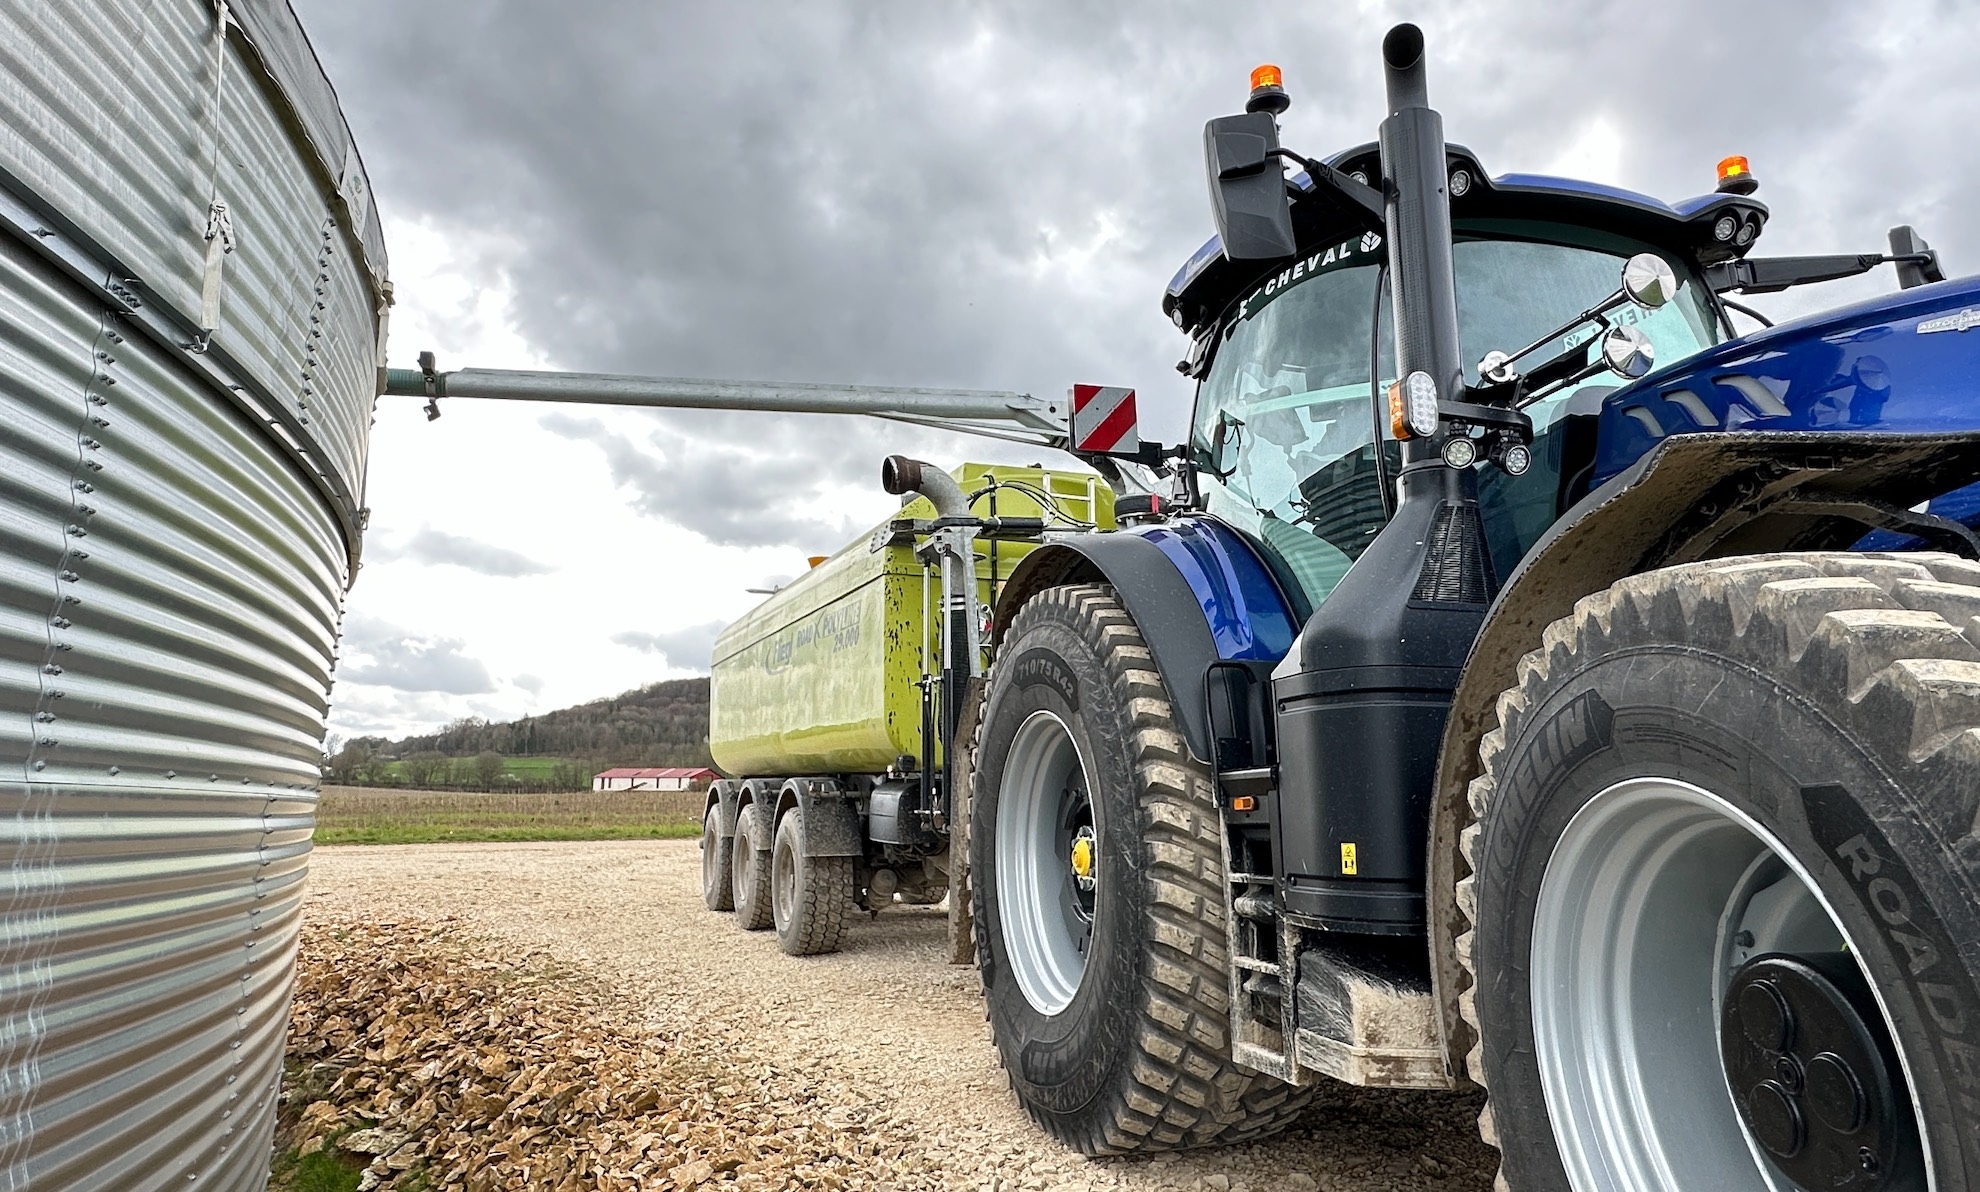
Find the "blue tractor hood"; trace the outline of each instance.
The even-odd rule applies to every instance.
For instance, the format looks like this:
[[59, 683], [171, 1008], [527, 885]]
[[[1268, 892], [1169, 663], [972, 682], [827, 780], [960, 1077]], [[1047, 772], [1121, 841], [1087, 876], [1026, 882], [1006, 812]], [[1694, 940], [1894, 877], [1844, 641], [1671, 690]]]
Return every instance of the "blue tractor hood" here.
[[1700, 432], [1844, 430], [1902, 435], [1980, 430], [1980, 275], [1916, 287], [1767, 328], [1677, 361], [1609, 395], [1602, 404], [1594, 480], [1597, 485], [1620, 473], [1670, 436]]

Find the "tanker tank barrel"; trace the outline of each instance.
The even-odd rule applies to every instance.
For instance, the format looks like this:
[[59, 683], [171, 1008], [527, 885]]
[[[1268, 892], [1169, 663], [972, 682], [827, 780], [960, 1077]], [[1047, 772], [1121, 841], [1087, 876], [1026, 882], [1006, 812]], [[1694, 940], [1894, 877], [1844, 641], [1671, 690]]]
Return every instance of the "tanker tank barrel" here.
[[641, 407], [867, 415], [1056, 448], [1068, 445], [1067, 402], [1010, 391], [844, 385], [791, 382], [751, 382], [563, 372], [467, 368], [444, 373], [431, 368], [431, 355], [422, 355], [422, 369], [386, 369], [382, 395], [427, 398], [429, 417], [438, 417], [438, 400], [459, 398]]

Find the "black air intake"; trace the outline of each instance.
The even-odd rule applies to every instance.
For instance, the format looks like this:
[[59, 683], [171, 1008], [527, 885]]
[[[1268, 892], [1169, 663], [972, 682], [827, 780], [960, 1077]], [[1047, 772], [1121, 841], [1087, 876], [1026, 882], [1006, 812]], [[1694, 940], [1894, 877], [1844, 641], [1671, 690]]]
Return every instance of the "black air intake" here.
[[1425, 559], [1411, 597], [1413, 601], [1485, 605], [1490, 601], [1495, 588], [1478, 505], [1453, 503], [1442, 506], [1431, 531]]

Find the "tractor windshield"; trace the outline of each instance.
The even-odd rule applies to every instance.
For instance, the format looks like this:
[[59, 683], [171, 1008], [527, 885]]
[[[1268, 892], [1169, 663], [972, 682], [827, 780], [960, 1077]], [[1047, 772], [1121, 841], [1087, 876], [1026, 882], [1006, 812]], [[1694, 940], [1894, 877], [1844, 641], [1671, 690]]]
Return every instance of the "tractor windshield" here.
[[[1393, 378], [1394, 355], [1381, 240], [1372, 235], [1323, 249], [1269, 278], [1228, 316], [1199, 394], [1192, 426], [1192, 454], [1209, 511], [1247, 531], [1266, 548], [1276, 569], [1317, 607], [1387, 520], [1382, 476], [1395, 477], [1400, 451], [1376, 417], [1376, 398]], [[1455, 252], [1461, 344], [1470, 362], [1493, 350], [1515, 351], [1615, 292], [1623, 262], [1645, 245], [1580, 229], [1504, 223], [1460, 230]], [[1560, 513], [1563, 499], [1580, 480], [1559, 423], [1569, 409], [1591, 404], [1620, 382], [1605, 370], [1528, 408], [1536, 429], [1533, 468], [1516, 480], [1481, 462], [1481, 497], [1495, 568], [1503, 578]], [[1626, 305], [1611, 318], [1635, 323], [1654, 343], [1659, 366], [1691, 355], [1721, 338], [1715, 310], [1686, 263], [1673, 260], [1682, 287], [1675, 301], [1653, 312]], [[1592, 361], [1596, 338], [1591, 324], [1543, 346], [1519, 362], [1529, 368], [1586, 341]]]

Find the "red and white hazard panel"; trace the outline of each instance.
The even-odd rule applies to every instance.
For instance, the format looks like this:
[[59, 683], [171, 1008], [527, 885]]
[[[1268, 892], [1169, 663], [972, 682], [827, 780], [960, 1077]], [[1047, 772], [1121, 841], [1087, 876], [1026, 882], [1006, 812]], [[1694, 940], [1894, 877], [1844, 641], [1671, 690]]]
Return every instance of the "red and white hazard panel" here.
[[1072, 413], [1072, 441], [1074, 451], [1133, 455], [1140, 451], [1135, 389], [1086, 385], [1073, 385], [1071, 391]]

